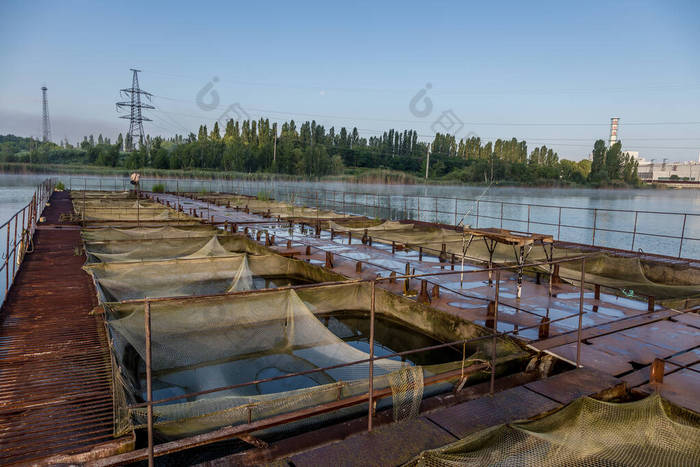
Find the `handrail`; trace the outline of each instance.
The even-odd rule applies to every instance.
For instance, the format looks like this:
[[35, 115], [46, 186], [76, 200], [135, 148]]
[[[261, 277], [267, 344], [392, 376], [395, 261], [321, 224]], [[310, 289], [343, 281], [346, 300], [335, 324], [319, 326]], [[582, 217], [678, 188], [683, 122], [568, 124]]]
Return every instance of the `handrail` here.
[[[531, 232], [533, 227], [544, 227], [555, 235], [556, 240], [616, 248], [621, 248], [620, 242], [629, 243], [623, 247], [633, 251], [640, 242], [646, 251], [671, 258], [700, 259], [697, 235], [687, 231], [700, 220], [700, 213], [633, 210], [613, 208], [594, 208], [469, 198], [434, 195], [379, 193], [360, 191], [342, 191], [292, 182], [269, 182], [226, 178], [216, 179], [184, 179], [165, 177], [142, 179], [142, 186], [158, 183], [178, 183], [181, 192], [196, 192], [196, 187], [209, 185], [209, 191], [225, 190], [253, 196], [259, 188], [269, 190], [274, 198], [284, 201], [291, 195], [289, 202], [342, 212], [392, 219], [412, 219], [443, 224], [456, 223], [462, 216], [465, 205], [476, 206], [465, 217], [465, 222], [472, 222], [477, 227], [487, 227], [515, 225], [516, 229]], [[87, 188], [91, 179], [90, 189], [110, 189], [128, 186], [126, 179], [112, 178], [86, 177], [77, 179], [84, 183], [76, 184], [77, 189]], [[609, 217], [620, 214], [629, 214], [628, 218], [618, 219], [617, 223], [624, 224], [622, 229], [609, 228]], [[644, 216], [662, 216], [675, 222], [655, 223], [655, 229]], [[653, 244], [652, 239], [662, 239], [663, 243]], [[520, 214], [511, 212], [517, 207]], [[673, 232], [677, 228], [681, 231]]]
[[[2, 255], [2, 264], [0, 264], [0, 272], [5, 271], [5, 282], [4, 293], [0, 302], [0, 308], [3, 306], [26, 253], [29, 251], [37, 223], [50, 196], [55, 185], [55, 180], [48, 178], [38, 185], [30, 201], [0, 226], [0, 232], [4, 229], [6, 230], [4, 251]], [[10, 271], [10, 261], [13, 265]]]

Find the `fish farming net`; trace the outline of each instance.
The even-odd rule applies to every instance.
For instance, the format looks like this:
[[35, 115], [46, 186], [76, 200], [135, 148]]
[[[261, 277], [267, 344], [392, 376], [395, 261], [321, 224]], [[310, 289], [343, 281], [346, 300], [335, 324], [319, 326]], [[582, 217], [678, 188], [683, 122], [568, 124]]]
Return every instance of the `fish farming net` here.
[[[700, 275], [696, 269], [682, 266], [676, 267], [669, 264], [656, 264], [652, 262], [644, 261], [637, 257], [624, 257], [605, 254], [599, 254], [585, 258], [585, 282], [599, 284], [605, 287], [621, 290], [626, 296], [652, 296], [660, 300], [667, 299], [700, 297]], [[559, 273], [561, 278], [575, 284], [580, 283], [581, 260], [575, 260], [560, 264]]]
[[[368, 354], [344, 341], [323, 325], [316, 315], [344, 309], [369, 309], [370, 295], [368, 284], [343, 284], [304, 289], [189, 299], [177, 299], [150, 303], [154, 400], [181, 395], [188, 397], [154, 406], [154, 426], [164, 437], [177, 437], [199, 433], [225, 426], [243, 424], [368, 393]], [[144, 303], [108, 303], [105, 308], [119, 383], [127, 400], [114, 411], [122, 416], [115, 429], [142, 428], [146, 422], [146, 409], [127, 407], [145, 399], [144, 362], [145, 356]], [[412, 364], [395, 358], [375, 361], [373, 385], [375, 389], [391, 388], [401, 417], [416, 415], [423, 393], [423, 376], [458, 369], [462, 361], [413, 368], [397, 375], [393, 373]], [[404, 314], [409, 309], [408, 321], [424, 320], [424, 328], [435, 327], [440, 318], [416, 303], [402, 303], [398, 307], [388, 292], [376, 290], [376, 311], [383, 314]], [[364, 404], [317, 416], [285, 426], [284, 431], [336, 417], [366, 412], [368, 406]], [[457, 332], [448, 321], [443, 327], [453, 338], [487, 335], [488, 331], [470, 323], [463, 323]], [[522, 348], [510, 340], [498, 338], [497, 350], [498, 357], [523, 358]], [[491, 338], [469, 345], [469, 355], [482, 355], [491, 353]], [[272, 381], [274, 377], [343, 364], [349, 365]], [[195, 395], [194, 393], [219, 387], [228, 387], [224, 391]], [[384, 398], [378, 407], [390, 407], [392, 398]], [[434, 384], [433, 390], [446, 390]], [[252, 385], [242, 385], [251, 381], [259, 381]]]
[[676, 407], [656, 394], [638, 401], [627, 403], [609, 403], [586, 397], [577, 400], [558, 411], [539, 420], [498, 426], [474, 434], [447, 446], [422, 453], [405, 465], [410, 466], [501, 465], [571, 466], [700, 466], [700, 418], [698, 414]]
[[347, 214], [340, 214], [333, 211], [303, 206], [299, 206], [294, 204], [271, 200], [261, 200], [253, 198], [226, 195], [215, 197], [205, 197], [200, 199], [220, 205], [224, 205], [243, 210], [247, 209], [252, 213], [268, 215], [272, 217], [286, 219], [293, 218], [318, 219], [346, 218]]
[[424, 389], [423, 382], [423, 373], [422, 368], [413, 366], [402, 368], [389, 374], [388, 377], [392, 390], [393, 408], [393, 419], [396, 421], [417, 417], [419, 411]]
[[191, 258], [200, 257], [209, 257], [228, 256], [235, 253], [247, 253], [257, 255], [270, 254], [270, 250], [249, 239], [242, 235], [225, 235], [214, 235], [210, 238], [204, 237], [176, 238], [166, 238], [155, 240], [128, 240], [86, 243], [85, 248], [87, 253], [88, 263], [103, 262], [126, 262], [141, 261], [164, 260], [187, 257]]
[[81, 234], [82, 238], [87, 242], [96, 242], [126, 240], [153, 240], [183, 238], [206, 237], [208, 238], [220, 232], [215, 226], [200, 224], [193, 225], [164, 226], [142, 227], [113, 227], [91, 228], [82, 229]]
[[[617, 290], [626, 296], [652, 296], [660, 300], [700, 297], [700, 275], [697, 270], [684, 264], [674, 265], [669, 262], [656, 262], [639, 258], [603, 253], [590, 253], [590, 249], [554, 246], [552, 254], [554, 261], [586, 255], [586, 282]], [[442, 261], [460, 262], [466, 246], [465, 261], [489, 262], [490, 255], [484, 239], [475, 237], [469, 245], [469, 234], [439, 227], [389, 221], [379, 224], [371, 221], [329, 222], [336, 231], [367, 232], [374, 242], [389, 244], [393, 242], [409, 249], [423, 248], [424, 253], [440, 257]], [[496, 243], [491, 258], [494, 264], [517, 265], [516, 255], [520, 254], [510, 245]], [[559, 273], [561, 278], [572, 284], [580, 283], [581, 260], [561, 261]], [[548, 259], [543, 244], [536, 243], [526, 247], [526, 264], [546, 263]], [[536, 266], [536, 271], [550, 273], [549, 265]]]
[[347, 280], [344, 276], [316, 267], [305, 262], [276, 255], [249, 255], [245, 253], [230, 253], [225, 256], [208, 256], [212, 249], [208, 243], [200, 250], [188, 256], [174, 260], [97, 263], [84, 265], [84, 269], [93, 276], [101, 302], [109, 302], [148, 298], [219, 294], [236, 291], [251, 290], [253, 286], [253, 277], [268, 278], [278, 278], [282, 281], [297, 281], [311, 283]]

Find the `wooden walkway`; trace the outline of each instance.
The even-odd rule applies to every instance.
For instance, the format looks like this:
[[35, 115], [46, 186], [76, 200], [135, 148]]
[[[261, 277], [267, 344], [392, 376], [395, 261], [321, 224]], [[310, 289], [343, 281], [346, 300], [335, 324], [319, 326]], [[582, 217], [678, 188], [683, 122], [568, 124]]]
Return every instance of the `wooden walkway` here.
[[38, 227], [34, 241], [34, 252], [26, 256], [0, 314], [0, 464], [54, 463], [87, 460], [91, 455], [71, 458], [70, 455], [92, 451], [94, 456], [114, 453], [121, 448], [132, 446], [130, 440], [113, 440], [113, 416], [110, 360], [105, 330], [101, 319], [88, 314], [97, 303], [95, 290], [90, 278], [81, 268], [85, 260], [84, 255], [76, 254], [81, 244], [79, 227], [58, 224], [59, 214], [71, 211], [72, 205], [68, 193], [54, 193], [44, 214], [48, 221]]

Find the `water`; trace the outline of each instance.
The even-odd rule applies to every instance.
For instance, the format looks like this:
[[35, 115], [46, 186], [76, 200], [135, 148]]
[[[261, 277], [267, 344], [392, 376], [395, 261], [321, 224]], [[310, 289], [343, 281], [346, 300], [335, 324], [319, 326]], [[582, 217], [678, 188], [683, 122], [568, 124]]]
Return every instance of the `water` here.
[[[630, 250], [638, 250], [675, 257], [700, 259], [700, 191], [693, 189], [674, 190], [670, 189], [612, 190], [497, 187], [449, 186], [349, 184], [337, 182], [290, 182], [207, 180], [142, 179], [142, 187], [147, 190], [155, 183], [163, 183], [168, 191], [218, 191], [237, 192], [254, 195], [264, 191], [279, 200], [292, 201], [298, 204], [340, 210], [353, 214], [396, 219], [409, 219], [450, 224], [462, 223], [476, 227], [495, 227], [549, 234], [560, 240]], [[33, 187], [47, 176], [43, 175], [23, 176], [0, 174], [0, 214], [4, 220], [14, 212], [10, 199], [29, 201]], [[112, 190], [129, 189], [129, 183], [125, 177], [70, 176], [58, 175], [67, 187]]]

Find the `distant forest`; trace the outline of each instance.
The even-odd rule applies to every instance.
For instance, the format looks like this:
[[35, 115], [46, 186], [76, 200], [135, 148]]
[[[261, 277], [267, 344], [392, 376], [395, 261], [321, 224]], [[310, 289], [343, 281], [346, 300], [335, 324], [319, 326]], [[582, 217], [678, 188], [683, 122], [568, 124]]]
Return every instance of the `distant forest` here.
[[[280, 131], [266, 119], [237, 121], [229, 120], [223, 129], [216, 122], [210, 131], [202, 124], [197, 134], [177, 135], [173, 138], [149, 137], [134, 151], [125, 153], [122, 149], [133, 145], [120, 134], [114, 143], [109, 138], [88, 136], [75, 146], [66, 141], [57, 144], [9, 135], [0, 137], [0, 162], [89, 165], [109, 167], [167, 169], [281, 173], [313, 178], [335, 175], [366, 169], [385, 169], [402, 172], [419, 177], [424, 177], [428, 143], [419, 140], [416, 130], [390, 130], [377, 137], [361, 138], [357, 128], [338, 130], [307, 121], [298, 126], [293, 120], [283, 123]], [[429, 179], [468, 183], [510, 183], [540, 185], [639, 185], [636, 162], [621, 151], [621, 143], [608, 148], [603, 140], [596, 141], [593, 150], [593, 160], [571, 161], [559, 158], [557, 153], [545, 146], [528, 149], [527, 143], [513, 138], [486, 142], [477, 137], [456, 140], [455, 136], [437, 133], [430, 145]]]

